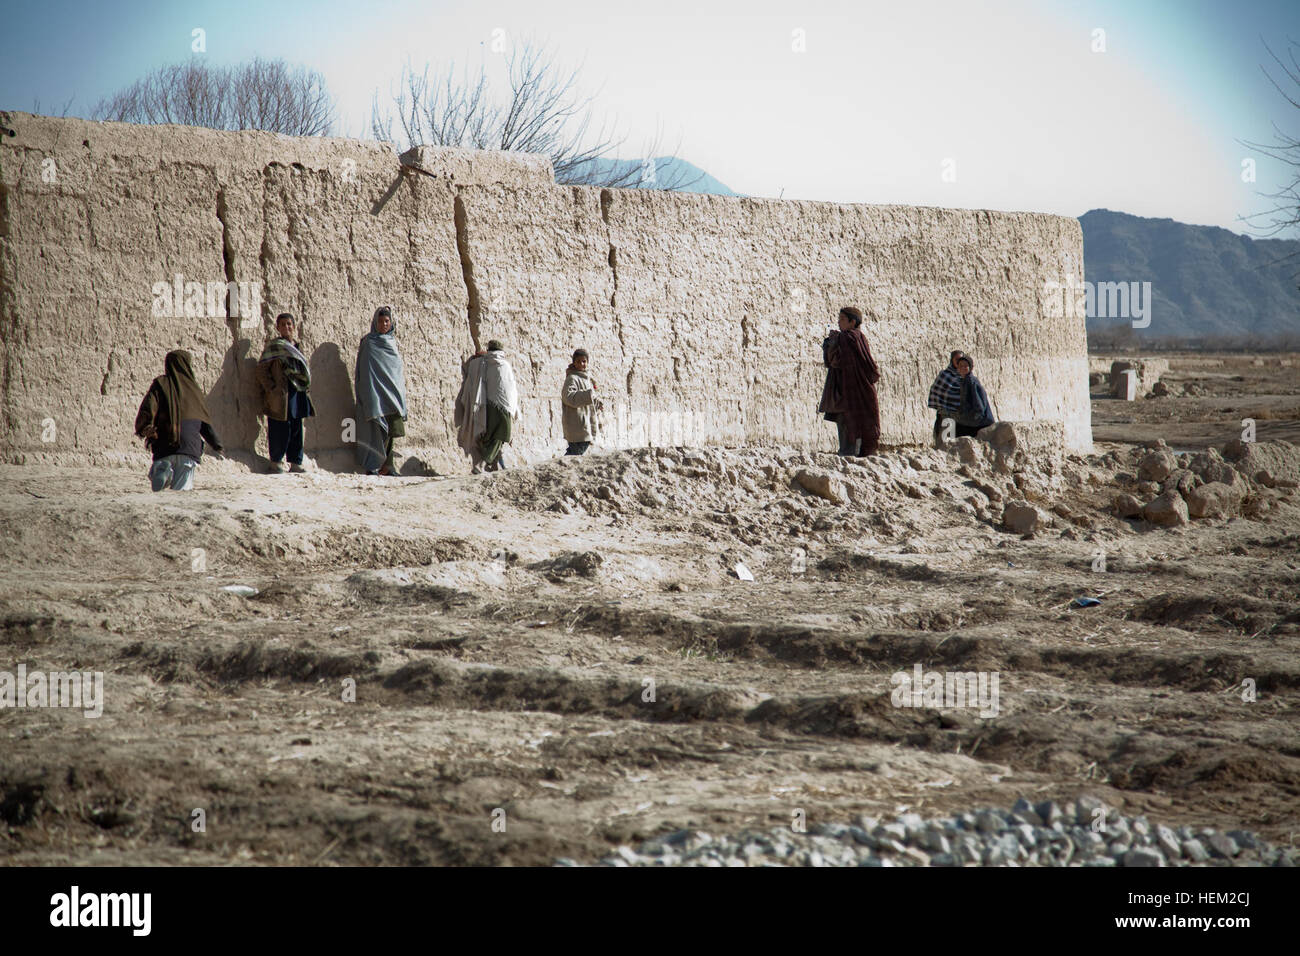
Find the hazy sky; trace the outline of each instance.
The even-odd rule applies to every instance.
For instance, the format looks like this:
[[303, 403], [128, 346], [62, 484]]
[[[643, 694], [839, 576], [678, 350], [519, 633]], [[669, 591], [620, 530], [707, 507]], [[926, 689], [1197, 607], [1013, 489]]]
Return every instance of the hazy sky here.
[[[7, 13], [0, 37], [0, 107], [58, 114], [71, 97], [70, 114], [86, 115], [98, 99], [157, 66], [190, 58], [192, 29], [205, 29], [208, 60], [225, 64], [260, 54], [321, 70], [339, 104], [341, 135], [366, 135], [372, 94], [388, 95], [404, 64], [504, 62], [490, 50], [495, 29], [510, 43], [532, 37], [548, 41], [562, 63], [580, 67], [584, 84], [629, 138], [620, 154], [631, 159], [660, 126], [664, 145], [742, 193], [790, 198], [1044, 211], [1076, 216], [1097, 207], [1245, 231], [1238, 218], [1268, 207], [1259, 194], [1289, 182], [1288, 169], [1239, 143], [1271, 140], [1273, 123], [1300, 137], [1300, 111], [1286, 103], [1261, 72], [1266, 42], [1285, 55], [1288, 36], [1300, 42], [1300, 0], [1062, 0], [969, 2], [913, 0], [616, 2], [381, 0], [374, 2], [63, 2], [52, 0]], [[1256, 158], [1258, 182], [1242, 182], [1242, 160]], [[1105, 52], [1093, 52], [1097, 29], [1104, 30]]]

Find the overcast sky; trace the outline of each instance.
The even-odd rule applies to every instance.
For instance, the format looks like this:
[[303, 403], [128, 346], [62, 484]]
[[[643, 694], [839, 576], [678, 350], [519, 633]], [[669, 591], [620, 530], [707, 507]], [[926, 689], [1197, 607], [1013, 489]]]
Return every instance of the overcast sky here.
[[[1259, 193], [1283, 186], [1289, 169], [1240, 144], [1273, 138], [1272, 123], [1300, 137], [1300, 111], [1285, 102], [1259, 69], [1268, 59], [1265, 42], [1285, 56], [1288, 36], [1300, 42], [1300, 3], [1295, 0], [1078, 0], [946, 0], [868, 0], [591, 2], [398, 0], [295, 2], [53, 2], [7, 12], [0, 36], [0, 107], [58, 114], [71, 98], [70, 114], [86, 116], [98, 99], [158, 66], [190, 58], [192, 30], [203, 28], [209, 61], [226, 65], [260, 54], [321, 70], [338, 102], [341, 135], [366, 136], [372, 95], [387, 96], [406, 62], [502, 66], [492, 38], [547, 40], [561, 62], [575, 67], [599, 106], [629, 137], [622, 155], [632, 159], [660, 126], [665, 146], [744, 194], [843, 202], [912, 204], [1050, 212], [1074, 216], [1097, 207], [1247, 231], [1239, 219], [1268, 207]], [[1256, 159], [1258, 182], [1243, 182], [1242, 161]]]

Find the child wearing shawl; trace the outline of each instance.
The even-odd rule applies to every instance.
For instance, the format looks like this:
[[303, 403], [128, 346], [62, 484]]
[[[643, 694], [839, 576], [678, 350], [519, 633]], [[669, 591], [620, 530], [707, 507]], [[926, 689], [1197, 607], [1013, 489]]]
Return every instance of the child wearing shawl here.
[[520, 411], [517, 384], [501, 343], [494, 339], [488, 342], [486, 352], [474, 356], [464, 365], [462, 386], [456, 402], [455, 419], [460, 444], [471, 457], [474, 473], [505, 469], [504, 446], [511, 441], [512, 423]]
[[290, 472], [300, 473], [306, 470], [302, 467], [304, 442], [303, 419], [314, 416], [314, 408], [309, 397], [310, 375], [307, 360], [294, 340], [296, 320], [290, 313], [281, 313], [276, 320], [277, 336], [268, 343], [257, 365], [257, 379], [263, 394], [263, 411], [267, 419], [267, 434], [270, 459], [269, 472], [282, 472], [286, 454], [291, 464]]
[[153, 456], [153, 464], [150, 470], [151, 487], [155, 493], [166, 488], [182, 491], [192, 489], [193, 474], [199, 463], [205, 440], [216, 453], [223, 448], [213, 428], [203, 393], [193, 375], [191, 354], [187, 351], [177, 350], [166, 354], [164, 374], [153, 381], [139, 408], [135, 424], [135, 434], [144, 439]]
[[880, 434], [880, 418], [876, 385], [880, 378], [880, 372], [861, 329], [863, 313], [855, 307], [844, 307], [838, 315], [839, 332], [826, 350], [832, 368], [840, 372], [839, 385], [841, 392], [837, 409], [841, 443], [839, 455], [863, 457], [877, 453]]
[[982, 384], [973, 373], [973, 360], [968, 354], [963, 354], [956, 361], [955, 366], [960, 378], [960, 406], [954, 416], [956, 424], [955, 433], [957, 437], [969, 436], [974, 437], [980, 430], [993, 424], [995, 420], [990, 401]]
[[396, 472], [393, 456], [393, 439], [405, 435], [404, 423], [407, 416], [407, 408], [403, 362], [397, 345], [395, 324], [390, 307], [383, 306], [374, 313], [370, 334], [363, 337], [359, 346], [355, 372], [355, 391], [358, 409], [357, 455], [360, 467], [368, 475], [390, 475]]

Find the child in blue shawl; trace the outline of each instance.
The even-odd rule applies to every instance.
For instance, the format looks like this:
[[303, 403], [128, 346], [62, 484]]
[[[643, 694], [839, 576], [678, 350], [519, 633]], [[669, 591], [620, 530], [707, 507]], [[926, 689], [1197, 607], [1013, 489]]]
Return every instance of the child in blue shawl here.
[[390, 308], [385, 306], [377, 310], [372, 319], [371, 332], [362, 339], [358, 351], [355, 375], [355, 392], [358, 409], [357, 450], [359, 465], [366, 474], [390, 475], [397, 472], [393, 457], [393, 439], [405, 435], [404, 422], [407, 416], [407, 409], [403, 362], [397, 345], [395, 321]]

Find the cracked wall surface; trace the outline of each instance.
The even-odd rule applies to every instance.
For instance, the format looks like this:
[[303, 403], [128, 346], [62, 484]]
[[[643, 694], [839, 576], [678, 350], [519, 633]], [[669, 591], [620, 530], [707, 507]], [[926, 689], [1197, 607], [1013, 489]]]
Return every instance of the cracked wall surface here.
[[[402, 449], [441, 469], [464, 468], [451, 419], [463, 359], [490, 338], [502, 339], [516, 370], [524, 408], [516, 428], [515, 451], [531, 460], [563, 451], [558, 392], [573, 348], [587, 347], [603, 410], [601, 445], [781, 443], [829, 449], [834, 431], [814, 411], [824, 379], [819, 340], [841, 304], [855, 304], [875, 314], [865, 328], [879, 363], [884, 444], [925, 441], [933, 419], [924, 406], [928, 385], [954, 346], [969, 350], [1003, 420], [1060, 419], [1074, 451], [1091, 447], [1083, 319], [1051, 316], [1044, 289], [1082, 275], [1082, 237], [1077, 220], [1038, 214], [814, 203], [558, 186], [542, 157], [422, 147], [397, 157], [387, 144], [169, 126], [144, 127], [9, 113], [5, 123], [18, 134], [0, 143], [0, 452], [7, 461], [144, 462], [131, 433], [136, 408], [168, 349], [189, 348], [219, 430], [233, 456], [251, 464], [266, 448], [252, 372], [277, 313], [295, 313], [311, 365], [317, 417], [308, 426], [307, 453], [325, 467], [350, 468], [355, 450], [346, 442], [356, 348], [379, 304], [393, 306], [407, 367], [410, 419]], [[156, 315], [154, 285], [179, 275], [185, 282], [255, 284], [254, 315], [231, 316], [237, 296], [222, 294], [216, 313]]]

